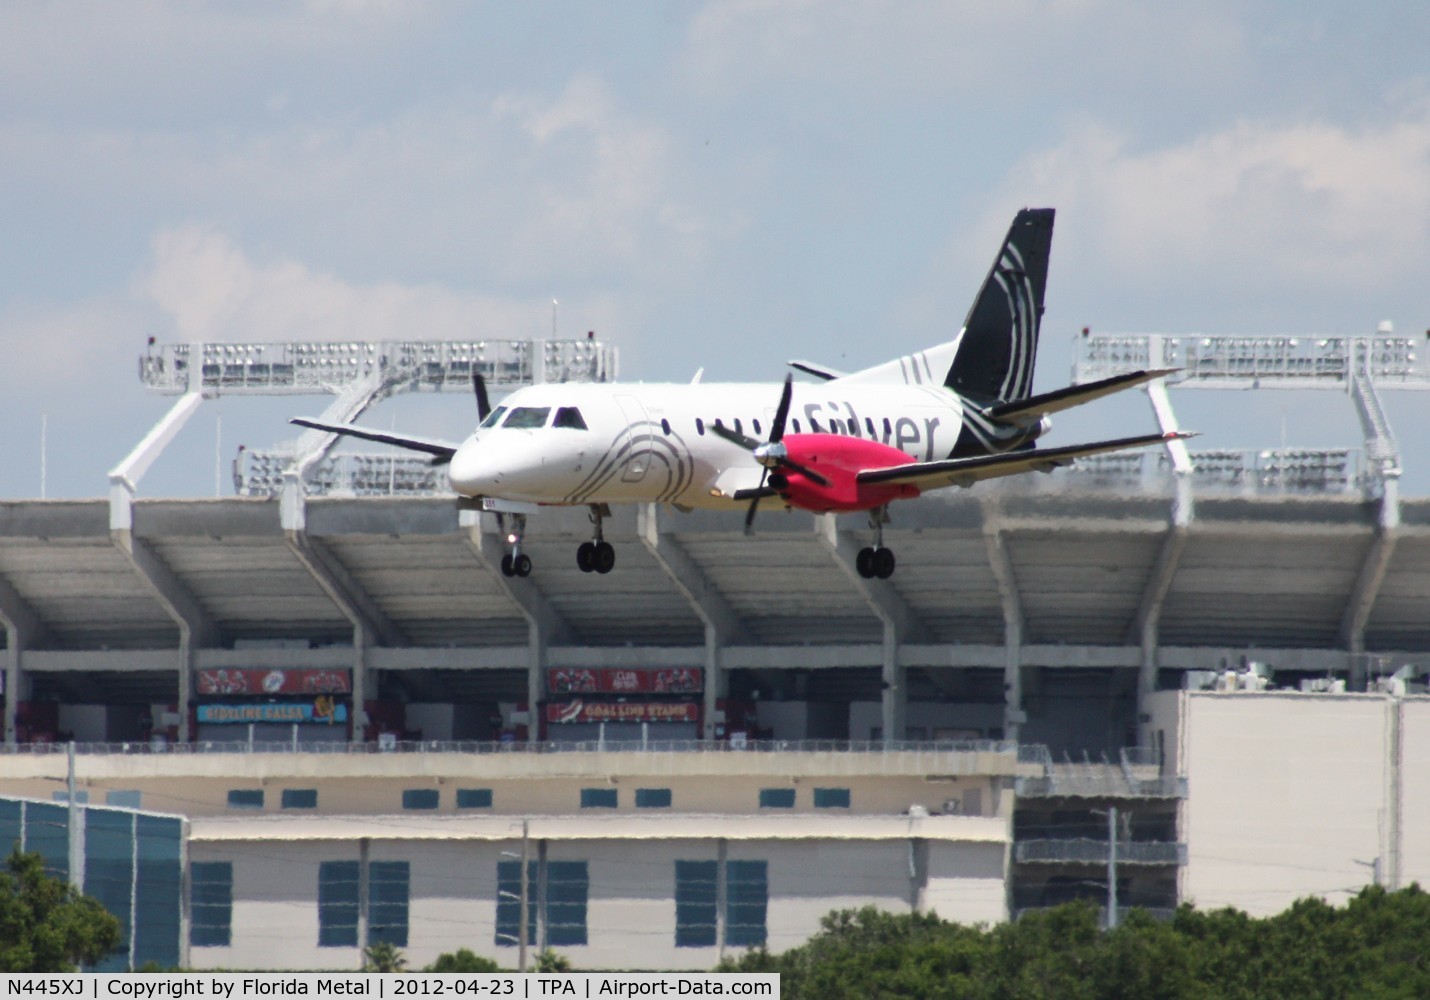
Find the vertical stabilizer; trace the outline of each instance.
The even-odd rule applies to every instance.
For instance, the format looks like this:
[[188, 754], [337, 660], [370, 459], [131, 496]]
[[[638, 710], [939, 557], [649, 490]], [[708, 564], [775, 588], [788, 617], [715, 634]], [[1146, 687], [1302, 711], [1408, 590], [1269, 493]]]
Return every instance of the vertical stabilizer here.
[[1054, 209], [1024, 209], [1018, 213], [967, 317], [943, 384], [979, 404], [1024, 399], [1031, 395], [1054, 219]]

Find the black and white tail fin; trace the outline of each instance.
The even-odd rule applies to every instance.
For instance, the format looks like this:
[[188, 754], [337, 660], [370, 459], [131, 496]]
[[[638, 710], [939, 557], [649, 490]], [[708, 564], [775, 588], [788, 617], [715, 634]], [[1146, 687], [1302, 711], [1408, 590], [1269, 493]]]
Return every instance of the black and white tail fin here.
[[1031, 395], [1054, 221], [1054, 209], [1024, 209], [1018, 213], [966, 319], [943, 384], [972, 401], [984, 405], [998, 401], [1017, 401]]

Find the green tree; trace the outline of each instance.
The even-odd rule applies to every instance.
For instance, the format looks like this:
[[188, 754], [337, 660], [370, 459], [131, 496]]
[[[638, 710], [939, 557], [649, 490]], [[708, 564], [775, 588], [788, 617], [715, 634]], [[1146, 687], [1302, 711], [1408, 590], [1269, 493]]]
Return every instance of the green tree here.
[[539, 973], [556, 973], [571, 972], [572, 966], [569, 959], [551, 949], [547, 948], [540, 952], [537, 957], [535, 971]]
[[0, 972], [71, 972], [80, 964], [94, 964], [118, 947], [122, 936], [120, 922], [94, 899], [79, 894], [63, 880], [46, 875], [40, 855], [14, 850], [5, 862], [5, 870], [0, 873]]
[[383, 941], [372, 944], [365, 949], [363, 971], [372, 972], [387, 973], [400, 972], [406, 967], [406, 960], [401, 950], [391, 943]]
[[493, 973], [501, 971], [499, 965], [491, 960], [477, 955], [469, 949], [463, 948], [454, 953], [443, 953], [431, 964], [426, 967], [424, 971], [435, 972], [468, 973]]

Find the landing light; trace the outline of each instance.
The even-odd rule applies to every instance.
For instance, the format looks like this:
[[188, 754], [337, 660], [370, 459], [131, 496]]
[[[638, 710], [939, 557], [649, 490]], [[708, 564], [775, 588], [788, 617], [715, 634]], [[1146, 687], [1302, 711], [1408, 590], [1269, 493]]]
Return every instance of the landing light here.
[[507, 535], [506, 539], [508, 543], [513, 545], [517, 543], [519, 539], [518, 535], [514, 533], [511, 533]]

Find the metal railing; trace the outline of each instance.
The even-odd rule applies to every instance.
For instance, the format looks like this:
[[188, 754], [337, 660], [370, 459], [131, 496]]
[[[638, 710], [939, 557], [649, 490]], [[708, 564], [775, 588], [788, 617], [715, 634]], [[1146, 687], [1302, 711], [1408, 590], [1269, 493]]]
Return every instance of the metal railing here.
[[[1368, 479], [1364, 450], [1347, 448], [1305, 449], [1245, 449], [1192, 450], [1192, 481], [1198, 493], [1256, 495], [1316, 495], [1347, 493], [1363, 489]], [[1154, 491], [1165, 489], [1172, 472], [1166, 451], [1139, 451], [1082, 458], [1060, 474], [1076, 479], [1080, 487], [1104, 487], [1119, 490]]]
[[[1070, 839], [1043, 839], [1020, 841], [1014, 845], [1014, 856], [1017, 863], [1103, 864], [1109, 862], [1109, 841], [1083, 838]], [[1117, 860], [1118, 864], [1183, 865], [1187, 864], [1187, 849], [1184, 843], [1156, 841], [1119, 841], [1117, 845]]]
[[[114, 742], [75, 742], [75, 753], [86, 755], [120, 755], [249, 753], [355, 755], [408, 754], [502, 754], [525, 755], [612, 753], [751, 754], [781, 753], [875, 755], [904, 754], [946, 755], [961, 754], [1014, 755], [1019, 745], [1012, 741], [982, 740], [950, 741], [887, 741], [778, 740], [748, 741], [741, 745], [723, 741], [675, 740], [634, 740], [514, 742], [481, 741], [311, 742], [238, 740], [205, 740], [188, 743]], [[0, 746], [0, 755], [66, 755], [67, 743], [29, 743]]]

